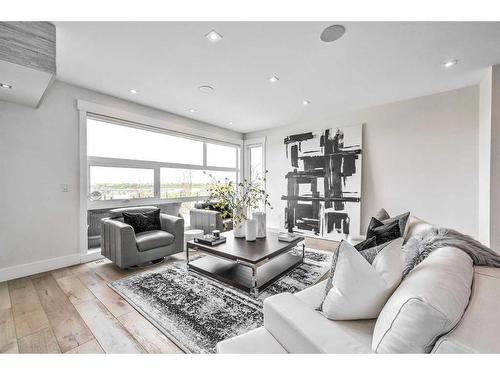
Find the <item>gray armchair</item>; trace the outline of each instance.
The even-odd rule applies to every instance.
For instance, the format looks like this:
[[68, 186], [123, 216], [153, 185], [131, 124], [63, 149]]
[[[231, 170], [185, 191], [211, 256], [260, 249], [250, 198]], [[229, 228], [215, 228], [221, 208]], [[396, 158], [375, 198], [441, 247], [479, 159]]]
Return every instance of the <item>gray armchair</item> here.
[[196, 203], [194, 208], [190, 210], [190, 229], [199, 229], [203, 230], [205, 234], [209, 233], [213, 230], [226, 231], [231, 230], [233, 226], [232, 218], [227, 218], [223, 219], [221, 212], [213, 208], [216, 203]]
[[135, 234], [134, 229], [123, 221], [123, 212], [132, 212], [137, 213], [150, 211], [157, 208], [153, 206], [145, 206], [143, 207], [134, 207], [122, 208], [110, 210], [110, 217], [101, 220], [101, 254], [112, 261], [120, 268], [125, 268], [160, 259], [173, 254], [183, 252], [184, 232], [184, 218], [160, 213], [161, 230], [154, 230]]

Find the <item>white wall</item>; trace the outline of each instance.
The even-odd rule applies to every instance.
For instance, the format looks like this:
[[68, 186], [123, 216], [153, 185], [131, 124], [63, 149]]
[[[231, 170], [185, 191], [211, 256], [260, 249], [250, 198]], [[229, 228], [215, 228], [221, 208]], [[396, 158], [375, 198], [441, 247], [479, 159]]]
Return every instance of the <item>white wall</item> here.
[[478, 139], [479, 143], [478, 166], [478, 240], [484, 244], [490, 246], [490, 200], [491, 148], [491, 143], [492, 95], [492, 67], [489, 67], [479, 85], [479, 106]]
[[[79, 123], [79, 115], [76, 106], [76, 98], [109, 106], [162, 120], [175, 122], [178, 127], [180, 123], [189, 131], [208, 130], [216, 137], [242, 139], [242, 134], [125, 101], [60, 82], [56, 82], [48, 91], [39, 109], [35, 109], [20, 105], [0, 101], [0, 280], [10, 277], [21, 276], [24, 271], [37, 272], [55, 264], [61, 266], [76, 263], [80, 258], [78, 241], [79, 223], [79, 141], [78, 137]], [[63, 193], [60, 188], [60, 184], [69, 184], [71, 192]]]
[[500, 65], [496, 65], [492, 67], [491, 90], [491, 146], [490, 151], [491, 153], [490, 168], [490, 247], [500, 253], [500, 192], [499, 188], [500, 184]]
[[[267, 187], [274, 210], [268, 212], [268, 226], [277, 227], [283, 222], [285, 202], [279, 199], [286, 190], [285, 175], [289, 168], [289, 163], [285, 158], [283, 140], [285, 136], [296, 133], [323, 129], [328, 127], [364, 124], [361, 218], [362, 234], [368, 224], [370, 218], [380, 207], [384, 207], [392, 214], [397, 214], [410, 210], [412, 214], [434, 223], [455, 229], [474, 236], [478, 233], [478, 87], [476, 86], [399, 102], [339, 115], [328, 119], [323, 119], [314, 124], [302, 123], [246, 134], [246, 138], [267, 136], [266, 165], [268, 170]], [[313, 102], [308, 110], [314, 110]]]

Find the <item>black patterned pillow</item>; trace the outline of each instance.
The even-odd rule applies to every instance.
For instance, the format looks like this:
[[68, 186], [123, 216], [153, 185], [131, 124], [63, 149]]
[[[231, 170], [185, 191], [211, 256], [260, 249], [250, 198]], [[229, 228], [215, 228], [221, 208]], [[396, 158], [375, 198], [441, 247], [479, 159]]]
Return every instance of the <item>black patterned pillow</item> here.
[[367, 238], [371, 237], [373, 228], [380, 225], [379, 221], [383, 224], [388, 224], [394, 222], [392, 221], [397, 221], [400, 229], [401, 235], [403, 235], [411, 212], [407, 212], [394, 217], [390, 217], [384, 209], [381, 209], [371, 220], [367, 230]]
[[361, 250], [367, 249], [373, 247], [377, 245], [375, 236], [373, 236], [369, 238], [353, 246], [359, 251], [363, 251]]
[[399, 221], [390, 219], [385, 223], [375, 218], [372, 218], [369, 225], [367, 233], [368, 238], [375, 237], [376, 244], [380, 245], [386, 242], [391, 241], [402, 236], [403, 232], [401, 232], [400, 228]]
[[123, 212], [123, 217], [125, 223], [132, 226], [136, 234], [147, 231], [156, 230], [161, 230], [160, 217], [160, 208], [155, 210], [149, 211], [141, 213], [131, 213]]

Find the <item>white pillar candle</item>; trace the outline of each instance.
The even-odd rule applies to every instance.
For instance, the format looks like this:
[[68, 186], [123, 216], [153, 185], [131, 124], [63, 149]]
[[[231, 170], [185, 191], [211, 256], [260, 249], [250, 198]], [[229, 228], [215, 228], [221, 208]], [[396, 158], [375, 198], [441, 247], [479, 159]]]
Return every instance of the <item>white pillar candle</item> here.
[[257, 232], [256, 237], [259, 238], [265, 238], [266, 236], [266, 213], [264, 212], [255, 212], [254, 214], [253, 212], [253, 217], [257, 222]]
[[246, 224], [245, 222], [246, 230], [246, 240], [249, 241], [254, 241], [256, 240], [257, 228], [257, 223], [255, 219], [247, 219]]

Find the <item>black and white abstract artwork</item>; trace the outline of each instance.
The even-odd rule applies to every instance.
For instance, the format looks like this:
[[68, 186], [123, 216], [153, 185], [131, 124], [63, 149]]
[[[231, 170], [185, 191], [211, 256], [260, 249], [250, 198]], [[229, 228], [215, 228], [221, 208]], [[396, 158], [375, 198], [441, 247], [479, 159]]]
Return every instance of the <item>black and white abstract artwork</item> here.
[[293, 232], [339, 240], [351, 235], [359, 235], [360, 229], [361, 173], [362, 149], [362, 125], [337, 128], [332, 128], [317, 132], [312, 132], [290, 135], [284, 139], [285, 151], [286, 158], [289, 163], [290, 170], [286, 175], [286, 195], [282, 195], [282, 200], [286, 201], [285, 216], [285, 227], [289, 232]]

